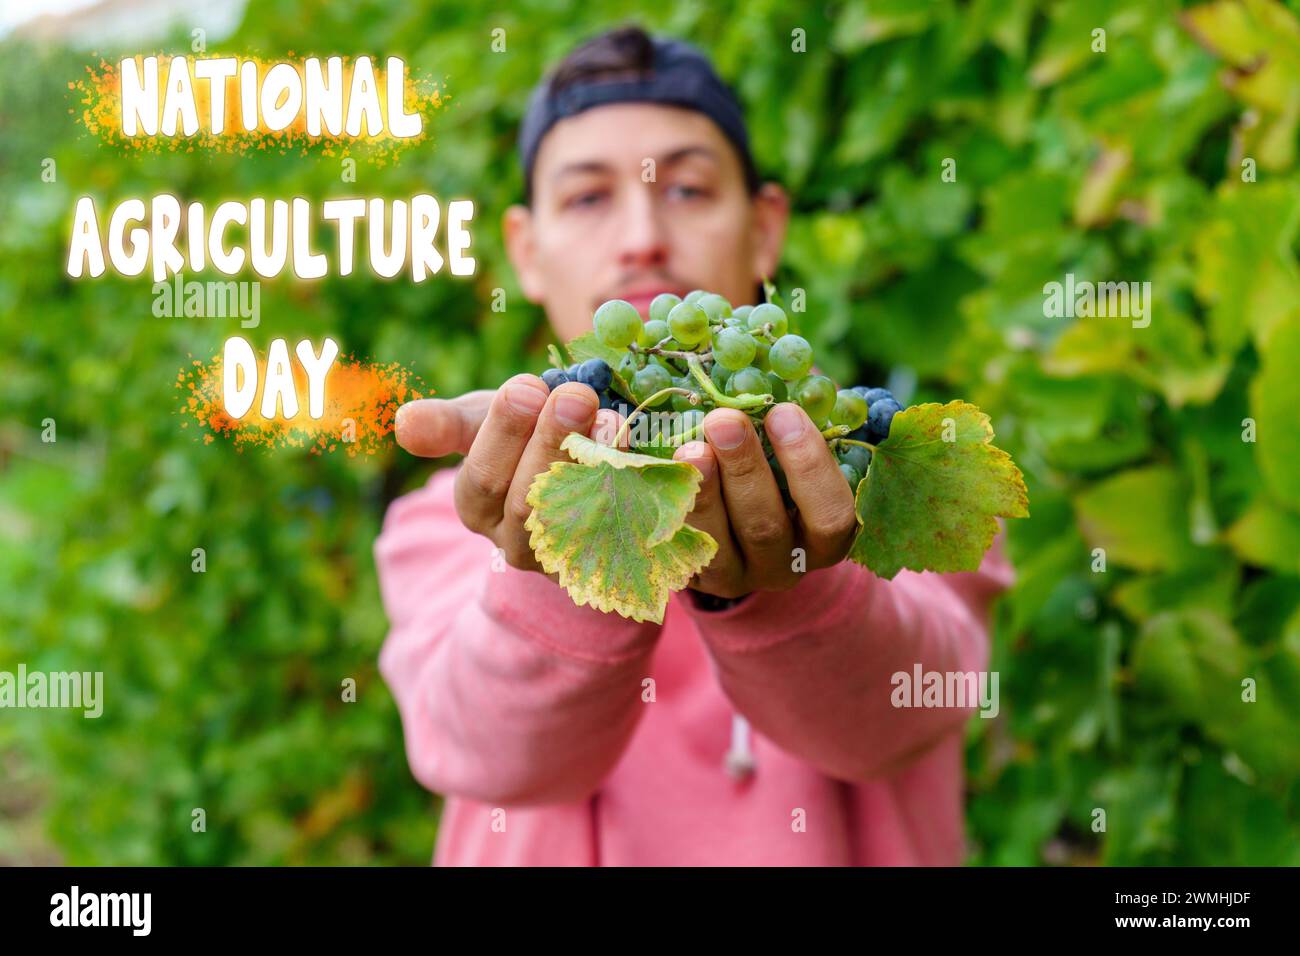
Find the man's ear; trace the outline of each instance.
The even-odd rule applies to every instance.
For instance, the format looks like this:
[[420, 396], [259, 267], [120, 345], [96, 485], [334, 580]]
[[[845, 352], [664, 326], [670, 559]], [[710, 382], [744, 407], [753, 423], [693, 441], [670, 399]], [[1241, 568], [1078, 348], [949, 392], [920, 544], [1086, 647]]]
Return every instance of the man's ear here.
[[527, 206], [517, 204], [509, 207], [503, 217], [503, 237], [507, 254], [517, 274], [524, 296], [532, 303], [536, 304], [542, 301], [544, 291], [540, 273], [537, 267], [532, 212]]
[[779, 184], [769, 182], [762, 185], [753, 198], [755, 238], [754, 249], [754, 266], [757, 277], [774, 276], [781, 257], [790, 213], [789, 196]]

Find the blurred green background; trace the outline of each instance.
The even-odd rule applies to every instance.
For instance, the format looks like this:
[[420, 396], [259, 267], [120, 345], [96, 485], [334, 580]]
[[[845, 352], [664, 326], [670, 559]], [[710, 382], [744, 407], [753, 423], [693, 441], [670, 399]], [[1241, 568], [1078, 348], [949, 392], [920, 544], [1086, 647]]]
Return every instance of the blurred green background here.
[[[89, 192], [102, 204], [167, 190], [186, 199], [431, 193], [476, 199], [475, 279], [383, 282], [367, 276], [263, 283], [258, 346], [279, 335], [335, 336], [349, 352], [408, 364], [444, 396], [543, 367], [548, 334], [539, 311], [525, 305], [500, 249], [499, 214], [522, 194], [512, 143], [525, 95], [542, 70], [583, 37], [630, 18], [706, 47], [745, 100], [760, 166], [792, 191], [796, 211], [780, 286], [808, 290], [803, 326], [828, 373], [844, 381], [891, 381], [917, 399], [965, 397], [987, 410], [1030, 485], [1032, 516], [1009, 529], [1020, 582], [999, 608], [993, 666], [1001, 672], [1001, 716], [970, 722], [968, 800], [972, 864], [1300, 864], [1300, 274], [1297, 270], [1300, 3], [1042, 2], [1035, 0], [697, 3], [522, 0], [494, 9], [468, 2], [254, 1], [208, 54], [398, 54], [445, 82], [452, 97], [427, 143], [388, 167], [360, 161], [356, 186], [341, 184], [337, 157], [182, 153], [126, 157], [99, 144], [74, 120], [68, 84], [99, 58], [86, 45], [11, 36], [0, 44], [0, 669], [104, 670], [108, 708], [97, 722], [69, 712], [0, 711], [0, 861], [135, 864], [428, 863], [438, 803], [409, 777], [395, 707], [375, 668], [386, 626], [370, 551], [387, 502], [426, 479], [430, 467], [395, 450], [371, 458], [252, 452], [199, 442], [177, 414], [176, 370], [238, 330], [236, 320], [153, 318], [149, 280], [68, 280], [63, 271], [75, 197]], [[1153, 282], [1153, 320], [1045, 318], [1042, 286], [1071, 272], [1081, 279]], [[95, 53], [190, 51], [188, 24], [141, 45], [96, 44]], [[44, 418], [57, 420], [57, 444], [39, 440]], [[207, 573], [191, 573], [194, 547], [207, 549]], [[191, 833], [193, 808], [206, 809], [207, 833]], [[495, 27], [506, 29], [506, 53], [488, 51]], [[339, 699], [346, 677], [358, 681], [357, 703]], [[508, 293], [504, 313], [488, 308], [495, 287]], [[57, 181], [41, 181], [43, 158], [57, 161]], [[945, 159], [955, 159], [956, 182], [941, 181]]]

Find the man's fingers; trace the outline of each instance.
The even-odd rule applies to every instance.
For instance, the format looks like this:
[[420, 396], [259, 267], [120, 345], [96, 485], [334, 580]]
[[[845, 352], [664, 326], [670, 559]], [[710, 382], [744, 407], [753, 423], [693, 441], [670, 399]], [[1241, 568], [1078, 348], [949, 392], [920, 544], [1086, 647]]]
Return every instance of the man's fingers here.
[[704, 441], [690, 441], [674, 451], [673, 460], [688, 462], [701, 472], [702, 478], [688, 522], [693, 527], [708, 534], [717, 542], [718, 550], [710, 564], [697, 575], [693, 586], [702, 591], [721, 597], [738, 597], [745, 593], [743, 560], [733, 539], [722, 494], [716, 458], [711, 447]]
[[704, 419], [704, 430], [719, 463], [722, 489], [730, 526], [744, 556], [750, 583], [757, 588], [778, 588], [789, 582], [793, 529], [757, 433], [745, 414], [734, 409], [715, 409]]
[[528, 538], [522, 526], [532, 509], [525, 501], [534, 476], [547, 470], [553, 461], [573, 461], [569, 454], [559, 448], [561, 443], [572, 431], [589, 436], [595, 423], [599, 401], [593, 389], [577, 383], [566, 383], [556, 388], [545, 403], [531, 437], [526, 444], [509, 490], [505, 508], [503, 532]]
[[400, 406], [395, 416], [395, 436], [398, 444], [412, 455], [433, 458], [467, 453], [483, 422], [497, 390], [479, 390], [448, 400], [434, 398], [413, 401]]
[[479, 533], [490, 535], [502, 521], [506, 499], [522, 455], [534, 431], [539, 415], [547, 400], [548, 390], [539, 377], [519, 374], [506, 382], [496, 394], [456, 476], [454, 493], [457, 510], [466, 526]]
[[840, 472], [834, 455], [812, 421], [800, 407], [792, 403], [783, 403], [771, 409], [765, 419], [765, 429], [788, 481], [789, 491], [797, 506], [809, 568], [824, 567], [838, 562], [845, 554], [857, 529], [852, 491]]

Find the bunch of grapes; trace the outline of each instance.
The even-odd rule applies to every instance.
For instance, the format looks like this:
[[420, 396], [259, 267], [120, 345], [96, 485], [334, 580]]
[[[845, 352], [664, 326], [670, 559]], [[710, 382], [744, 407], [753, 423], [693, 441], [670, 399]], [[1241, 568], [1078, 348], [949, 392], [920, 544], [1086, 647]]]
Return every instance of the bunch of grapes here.
[[594, 334], [605, 347], [627, 351], [614, 368], [597, 358], [563, 369], [549, 369], [542, 377], [550, 389], [569, 380], [589, 385], [601, 396], [601, 407], [617, 409], [625, 417], [635, 409], [679, 413], [682, 441], [697, 436], [705, 413], [719, 406], [745, 411], [756, 428], [782, 494], [790, 504], [786, 480], [763, 429], [763, 420], [774, 403], [789, 401], [799, 404], [823, 433], [836, 456], [842, 474], [853, 489], [863, 479], [871, 460], [871, 448], [888, 437], [892, 420], [901, 407], [887, 389], [862, 386], [841, 389], [814, 369], [812, 348], [805, 338], [790, 332], [787, 314], [773, 302], [735, 308], [723, 296], [695, 289], [684, 298], [666, 292], [652, 300], [647, 321], [625, 300], [610, 300], [601, 305], [594, 314]]

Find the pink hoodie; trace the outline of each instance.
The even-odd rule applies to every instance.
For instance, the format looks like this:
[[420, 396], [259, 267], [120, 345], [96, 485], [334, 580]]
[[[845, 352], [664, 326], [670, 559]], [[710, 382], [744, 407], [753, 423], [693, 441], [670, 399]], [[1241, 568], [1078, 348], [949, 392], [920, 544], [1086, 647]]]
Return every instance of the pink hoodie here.
[[[754, 594], [724, 611], [700, 610], [686, 592], [672, 595], [662, 627], [575, 606], [560, 587], [541, 574], [515, 570], [494, 557], [494, 544], [462, 526], [453, 506], [453, 468], [435, 473], [424, 487], [393, 502], [375, 547], [383, 598], [392, 625], [379, 664], [400, 708], [410, 766], [422, 785], [446, 796], [434, 860], [439, 865], [954, 865], [964, 860], [962, 729], [974, 708], [896, 708], [891, 702], [895, 672], [984, 670], [988, 658], [987, 609], [1013, 576], [997, 542], [976, 573], [941, 575], [903, 571], [890, 583], [850, 562], [810, 573], [790, 592]], [[752, 756], [753, 771], [737, 779], [723, 768], [729, 753], [733, 762]]]

